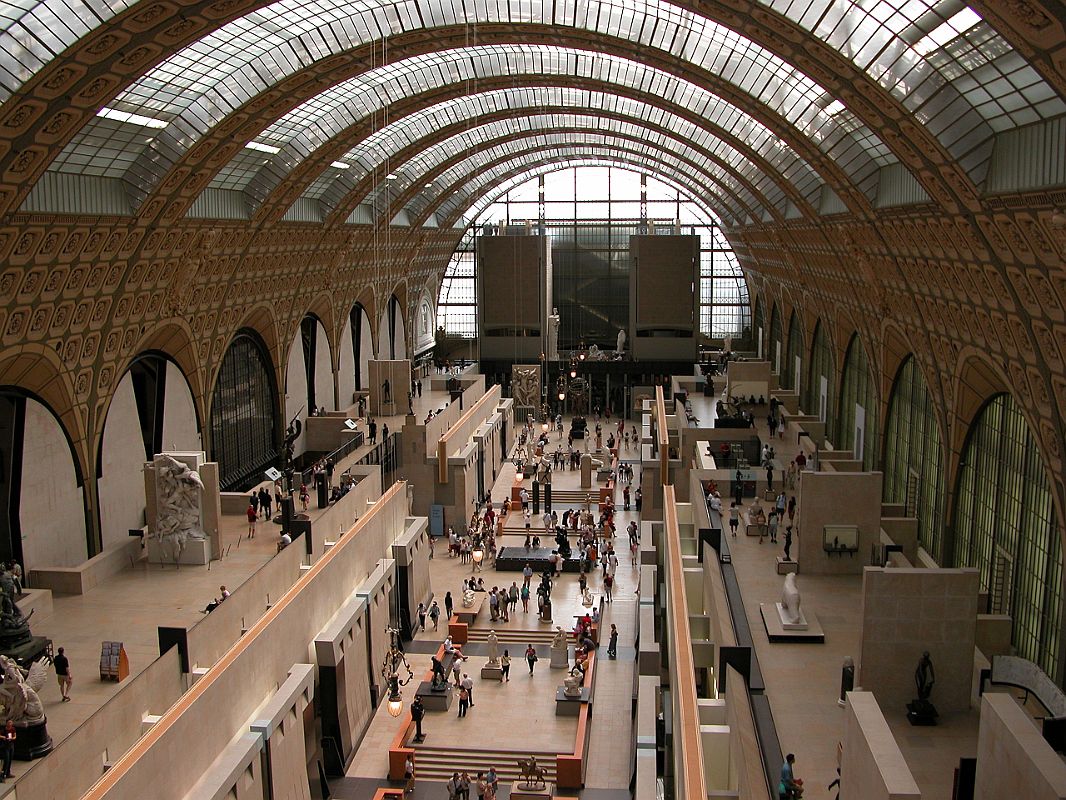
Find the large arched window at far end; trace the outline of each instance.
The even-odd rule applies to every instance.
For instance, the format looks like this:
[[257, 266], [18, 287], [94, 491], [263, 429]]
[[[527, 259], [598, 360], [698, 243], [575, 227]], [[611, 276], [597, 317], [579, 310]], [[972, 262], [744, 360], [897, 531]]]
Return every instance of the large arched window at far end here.
[[918, 542], [939, 564], [943, 564], [943, 513], [944, 497], [941, 434], [928, 386], [914, 358], [908, 357], [897, 372], [889, 402], [884, 441], [884, 473], [883, 498], [885, 502], [904, 505], [904, 515], [918, 518]]
[[954, 565], [979, 568], [982, 588], [989, 593], [989, 613], [1009, 615], [1012, 619], [1012, 643], [1018, 655], [1033, 661], [1059, 682], [1063, 679], [1059, 649], [1062, 613], [1062, 547], [1048, 479], [1036, 439], [1010, 395], [1000, 393], [989, 400], [971, 424], [958, 471], [954, 521]]
[[237, 491], [246, 489], [263, 479], [263, 472], [278, 462], [277, 390], [273, 371], [267, 349], [258, 335], [254, 331], [242, 330], [235, 335], [222, 362], [213, 393], [210, 413], [212, 457], [219, 465], [221, 490]]

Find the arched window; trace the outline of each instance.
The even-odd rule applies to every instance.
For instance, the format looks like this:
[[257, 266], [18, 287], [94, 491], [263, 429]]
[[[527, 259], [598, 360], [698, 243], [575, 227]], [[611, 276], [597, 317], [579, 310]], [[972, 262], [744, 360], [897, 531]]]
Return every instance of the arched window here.
[[768, 356], [771, 363], [772, 371], [781, 374], [782, 370], [782, 363], [785, 356], [783, 344], [784, 340], [783, 335], [782, 322], [779, 308], [775, 302], [771, 314]]
[[971, 424], [959, 467], [954, 518], [954, 565], [979, 568], [982, 587], [989, 592], [990, 612], [1012, 616], [1012, 642], [1018, 654], [1039, 664], [1051, 676], [1061, 681], [1059, 652], [1062, 606], [1062, 548], [1047, 475], [1038, 446], [1020, 410], [1008, 394], [998, 394], [989, 400]]
[[579, 340], [614, 344], [618, 328], [628, 328], [629, 245], [632, 234], [677, 233], [699, 236], [699, 333], [714, 339], [748, 339], [751, 334], [751, 308], [745, 276], [716, 216], [701, 202], [666, 180], [622, 167], [590, 164], [551, 171], [516, 183], [490, 203], [472, 210], [473, 222], [463, 236], [446, 271], [438, 299], [437, 317], [449, 335], [471, 338], [477, 336], [475, 255], [478, 237], [499, 234], [512, 236], [540, 230], [549, 236], [553, 255], [553, 302], [564, 321], [560, 340], [562, 348], [576, 347]]
[[815, 327], [808, 380], [805, 389], [805, 398], [804, 409], [807, 413], [816, 415], [825, 423], [826, 437], [836, 443], [835, 416], [831, 401], [835, 396], [835, 371], [833, 357], [828, 338], [825, 334], [824, 327], [819, 320]]
[[803, 334], [799, 322], [797, 313], [793, 312], [790, 318], [788, 338], [788, 347], [781, 366], [781, 384], [783, 388], [799, 391], [803, 388], [801, 385], [802, 365], [804, 354]]
[[842, 380], [836, 442], [841, 449], [851, 449], [862, 460], [864, 470], [874, 470], [876, 463], [878, 406], [874, 383], [871, 379], [865, 350], [857, 334], [852, 336], [846, 355]]
[[885, 427], [883, 500], [888, 503], [904, 504], [906, 515], [918, 518], [918, 542], [939, 563], [943, 564], [943, 466], [940, 429], [926, 382], [914, 358], [909, 356], [899, 368], [892, 388]]
[[770, 358], [767, 345], [767, 332], [765, 329], [765, 320], [764, 305], [761, 299], [757, 297], [753, 316], [754, 322], [752, 336], [752, 345], [756, 350], [759, 357], [765, 359]]
[[212, 458], [219, 463], [220, 484], [223, 491], [244, 490], [262, 479], [262, 471], [278, 463], [277, 392], [273, 370], [267, 350], [260, 337], [254, 331], [242, 330], [234, 336], [223, 360], [213, 393], [210, 413]]

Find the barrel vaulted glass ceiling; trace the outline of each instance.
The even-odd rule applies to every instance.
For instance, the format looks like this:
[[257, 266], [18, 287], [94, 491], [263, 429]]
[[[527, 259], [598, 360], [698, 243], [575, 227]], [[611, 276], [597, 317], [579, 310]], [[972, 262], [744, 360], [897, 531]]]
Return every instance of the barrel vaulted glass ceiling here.
[[[468, 149], [517, 133], [523, 110], [562, 114], [578, 107], [598, 118], [597, 130], [644, 139], [651, 162], [679, 170], [700, 183], [723, 217], [741, 221], [816, 209], [826, 187], [845, 197], [875, 197], [880, 168], [897, 163], [894, 145], [794, 62], [779, 30], [790, 25], [801, 41], [832, 48], [870, 79], [869, 97], [899, 104], [978, 185], [984, 180], [996, 133], [1065, 114], [1064, 100], [980, 15], [956, 0], [760, 0], [780, 20], [771, 26], [754, 18], [711, 20], [693, 2], [533, 0], [399, 0], [281, 0], [205, 30], [205, 35], [117, 87], [117, 94], [66, 145], [49, 169], [124, 181], [136, 204], [149, 197], [220, 124], [287, 79], [328, 66], [332, 77], [254, 128], [236, 155], [213, 167], [210, 188], [243, 192], [252, 210], [282, 194], [320, 203], [327, 215], [363, 203], [388, 207], [401, 197], [416, 211], [436, 202], [437, 185], [427, 180], [420, 198], [406, 190]], [[0, 100], [12, 96], [68, 48], [141, 3], [100, 0], [0, 1]], [[392, 156], [423, 143], [424, 155], [402, 154], [402, 177], [384, 189], [375, 172], [393, 170]], [[465, 123], [480, 134], [434, 141], [435, 130]], [[482, 155], [457, 162], [478, 171], [492, 159]], [[432, 30], [432, 41], [412, 35]]]

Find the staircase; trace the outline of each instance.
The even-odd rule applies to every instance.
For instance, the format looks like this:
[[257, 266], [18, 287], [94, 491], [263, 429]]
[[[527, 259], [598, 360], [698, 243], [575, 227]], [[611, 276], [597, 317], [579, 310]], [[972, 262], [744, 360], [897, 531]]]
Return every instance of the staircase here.
[[598, 502], [599, 494], [599, 487], [595, 486], [586, 490], [552, 490], [552, 506], [561, 514], [562, 509], [556, 507], [566, 506], [571, 507], [576, 509], [584, 506], [587, 495], [591, 494], [594, 504]]
[[511, 783], [519, 779], [520, 773], [517, 762], [519, 758], [527, 758], [531, 755], [536, 756], [538, 765], [546, 770], [548, 783], [556, 783], [556, 752], [534, 751], [511, 752], [500, 750], [473, 750], [412, 744], [416, 752], [417, 777], [421, 780], [437, 780], [445, 782], [457, 771], [461, 773], [465, 770], [473, 782], [479, 772], [487, 772], [490, 767], [494, 767], [501, 783]]
[[[525, 646], [530, 643], [536, 645], [550, 645], [554, 638], [554, 627], [545, 627], [541, 629], [527, 630], [511, 630], [504, 628], [496, 630], [497, 638], [501, 646], [522, 646], [522, 652], [512, 654], [512, 658], [518, 659], [523, 656]], [[468, 642], [487, 642], [488, 635], [492, 629], [482, 628], [470, 628], [468, 632]], [[576, 642], [572, 631], [566, 631], [568, 645]]]

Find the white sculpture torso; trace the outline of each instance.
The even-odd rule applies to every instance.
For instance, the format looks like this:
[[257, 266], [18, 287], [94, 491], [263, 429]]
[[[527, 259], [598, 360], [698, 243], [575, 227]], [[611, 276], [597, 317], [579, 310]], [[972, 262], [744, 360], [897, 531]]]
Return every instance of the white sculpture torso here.
[[558, 336], [560, 324], [560, 317], [557, 310], [553, 308], [553, 312], [548, 318], [548, 352], [547, 359], [555, 361], [559, 360], [558, 343]]
[[488, 666], [497, 666], [499, 663], [499, 656], [498, 637], [495, 631], [491, 630], [487, 638], [488, 662]]
[[554, 649], [561, 649], [566, 648], [566, 635], [561, 627], [557, 626], [555, 635], [551, 646]]
[[800, 595], [796, 583], [796, 578], [795, 573], [788, 573], [785, 578], [781, 599], [781, 605], [787, 620], [792, 623], [799, 623], [801, 620], [800, 605]]
[[617, 336], [616, 348], [616, 352], [619, 354], [623, 353], [625, 345], [626, 339], [626, 335], [625, 331], [620, 329]]

